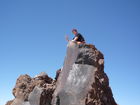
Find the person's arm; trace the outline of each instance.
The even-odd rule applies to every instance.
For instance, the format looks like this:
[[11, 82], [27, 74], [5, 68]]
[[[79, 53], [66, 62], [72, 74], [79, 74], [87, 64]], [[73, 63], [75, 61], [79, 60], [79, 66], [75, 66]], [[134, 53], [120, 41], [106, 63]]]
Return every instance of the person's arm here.
[[72, 40], [75, 41], [79, 40], [78, 39], [78, 37], [76, 37]]
[[69, 41], [69, 38], [67, 34], [65, 37], [66, 41], [70, 42]]

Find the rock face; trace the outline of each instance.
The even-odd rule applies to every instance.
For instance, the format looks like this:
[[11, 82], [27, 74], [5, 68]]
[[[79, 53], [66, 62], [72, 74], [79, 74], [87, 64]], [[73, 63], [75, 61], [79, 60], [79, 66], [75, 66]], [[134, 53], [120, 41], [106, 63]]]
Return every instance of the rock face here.
[[54, 80], [53, 79], [49, 77], [46, 73], [41, 73], [38, 75], [34, 77], [36, 78], [31, 78], [30, 76], [26, 75], [22, 75], [18, 78], [15, 86], [13, 90], [13, 94], [15, 97], [15, 99], [8, 102], [7, 103], [6, 105], [51, 105], [52, 95], [54, 91], [55, 87], [54, 82], [53, 84]]
[[104, 71], [104, 58], [102, 53], [96, 49], [94, 45], [90, 45], [86, 44], [78, 45], [74, 42], [69, 42], [67, 47], [67, 51], [63, 67], [57, 71], [55, 80], [49, 77], [46, 73], [42, 73], [38, 75], [33, 78], [27, 75], [22, 75], [18, 78], [15, 86], [13, 90], [13, 94], [15, 97], [15, 99], [8, 101], [6, 105], [117, 105], [113, 97], [113, 95], [110, 87], [109, 86], [109, 80], [107, 76]]

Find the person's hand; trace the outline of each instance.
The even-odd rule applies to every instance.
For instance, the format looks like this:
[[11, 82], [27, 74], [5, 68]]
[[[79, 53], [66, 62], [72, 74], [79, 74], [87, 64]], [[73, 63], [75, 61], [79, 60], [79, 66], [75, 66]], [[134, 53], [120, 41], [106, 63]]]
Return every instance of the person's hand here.
[[66, 41], [69, 41], [69, 38], [67, 34], [65, 37]]

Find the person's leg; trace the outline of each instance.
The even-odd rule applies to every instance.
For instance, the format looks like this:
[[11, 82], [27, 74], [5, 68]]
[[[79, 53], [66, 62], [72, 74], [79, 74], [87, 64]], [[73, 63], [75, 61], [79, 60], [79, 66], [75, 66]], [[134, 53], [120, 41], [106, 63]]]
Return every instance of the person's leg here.
[[77, 41], [77, 44], [81, 44], [82, 42]]
[[85, 40], [84, 42], [81, 42], [77, 41], [77, 44], [85, 44]]

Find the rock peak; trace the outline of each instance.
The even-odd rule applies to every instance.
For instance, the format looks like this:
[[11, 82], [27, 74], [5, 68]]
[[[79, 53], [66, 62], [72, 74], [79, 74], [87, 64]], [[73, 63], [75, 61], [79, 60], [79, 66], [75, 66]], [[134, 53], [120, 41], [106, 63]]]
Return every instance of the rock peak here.
[[49, 77], [46, 73], [42, 73], [33, 78], [27, 75], [22, 75], [18, 78], [15, 86], [13, 90], [13, 94], [15, 97], [15, 99], [8, 101], [6, 105], [117, 105], [113, 97], [113, 95], [111, 89], [109, 85], [109, 80], [105, 72], [104, 71], [104, 57], [102, 53], [98, 50], [96, 49], [94, 45], [90, 44], [83, 44], [79, 45], [74, 42], [71, 41], [68, 43], [66, 55], [63, 67], [57, 71], [56, 77], [55, 80]]

